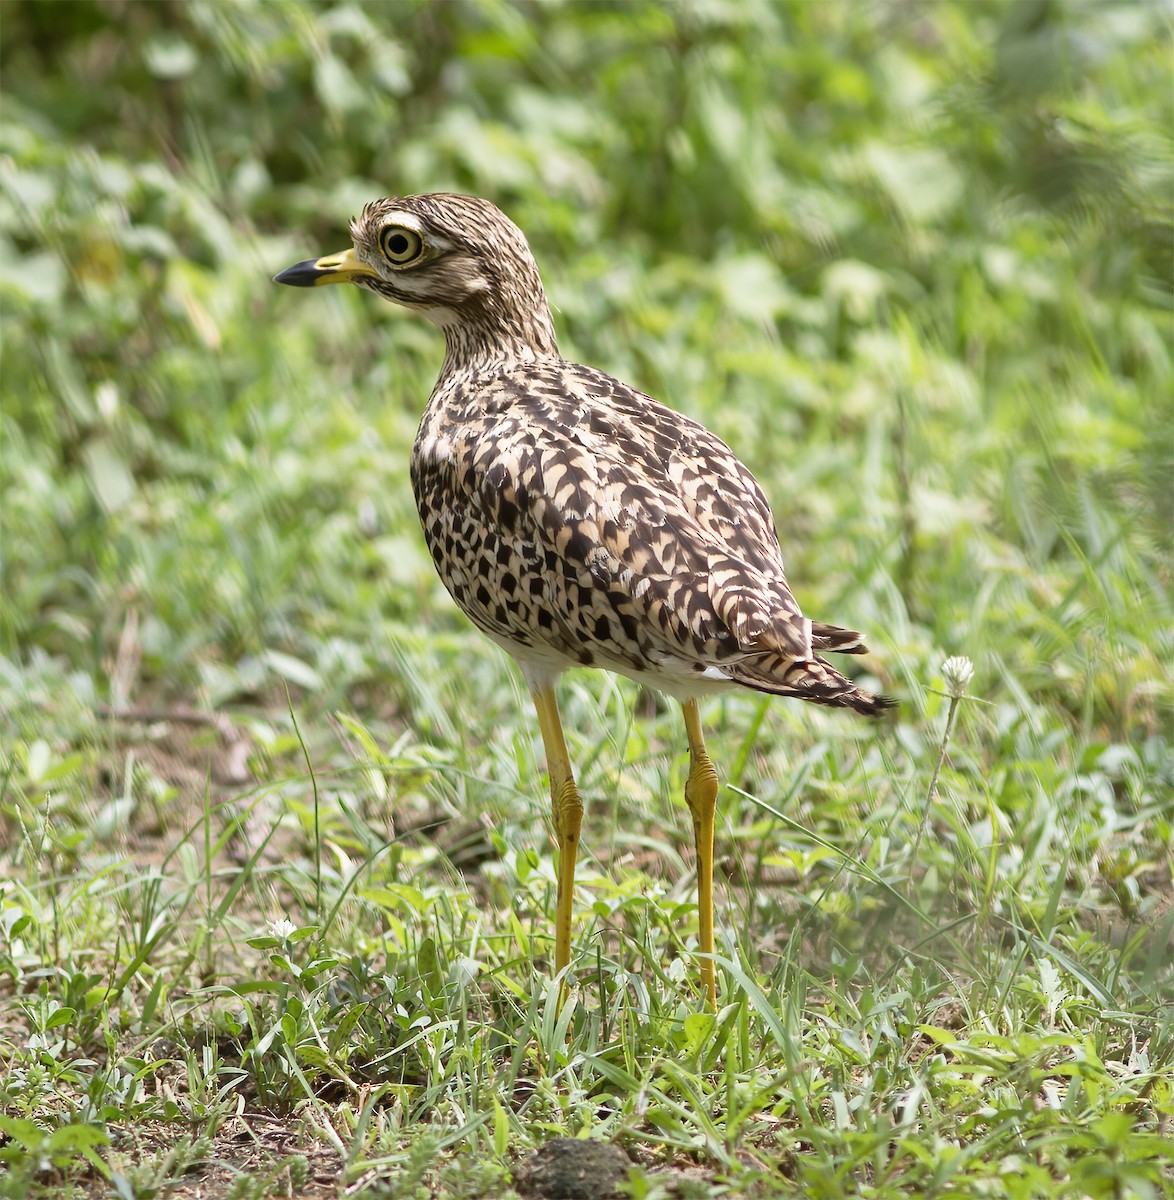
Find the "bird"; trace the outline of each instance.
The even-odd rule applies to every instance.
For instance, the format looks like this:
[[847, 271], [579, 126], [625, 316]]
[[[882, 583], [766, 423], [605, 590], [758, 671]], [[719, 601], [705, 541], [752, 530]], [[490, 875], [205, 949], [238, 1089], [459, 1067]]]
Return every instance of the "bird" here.
[[550, 307], [535, 258], [522, 230], [492, 202], [474, 195], [433, 193], [376, 198], [350, 222], [350, 248], [285, 268], [273, 281], [302, 288], [351, 283], [420, 314], [444, 332], [445, 353], [438, 379], [425, 406], [410, 457], [410, 477], [425, 542], [444, 586], [473, 624], [514, 658], [533, 699], [548, 772], [557, 865], [554, 975], [565, 986], [570, 959], [574, 879], [584, 807], [568, 753], [556, 693], [556, 682], [568, 668], [597, 667], [624, 675], [680, 701], [689, 755], [685, 799], [692, 818], [698, 894], [697, 970], [709, 1005], [717, 1006], [713, 904], [714, 827], [719, 778], [703, 737], [699, 700], [722, 689], [745, 688], [878, 717], [895, 701], [863, 689], [824, 659], [827, 652], [855, 655], [867, 652], [860, 632], [805, 617], [788, 584], [776, 525], [764, 490], [726, 444], [700, 423], [602, 371], [560, 357]]

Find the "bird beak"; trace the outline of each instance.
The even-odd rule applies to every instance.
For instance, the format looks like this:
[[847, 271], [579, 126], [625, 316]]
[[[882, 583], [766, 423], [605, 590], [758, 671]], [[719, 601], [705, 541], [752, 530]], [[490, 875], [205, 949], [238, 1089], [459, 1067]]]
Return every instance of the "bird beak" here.
[[352, 247], [342, 252], [313, 260], [306, 260], [292, 265], [273, 277], [274, 282], [300, 287], [307, 287], [352, 282], [361, 277], [373, 277], [376, 273], [358, 258]]

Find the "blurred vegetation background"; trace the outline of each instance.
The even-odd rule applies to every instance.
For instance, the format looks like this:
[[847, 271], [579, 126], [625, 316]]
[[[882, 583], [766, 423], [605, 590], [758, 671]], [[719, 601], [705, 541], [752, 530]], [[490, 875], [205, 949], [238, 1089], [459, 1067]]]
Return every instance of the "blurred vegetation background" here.
[[[442, 352], [436, 333], [358, 295], [295, 297], [269, 286], [269, 274], [293, 260], [342, 247], [348, 217], [376, 194], [451, 189], [488, 195], [526, 229], [547, 278], [565, 353], [618, 374], [711, 424], [751, 463], [774, 500], [800, 597], [827, 616], [879, 632], [891, 687], [942, 651], [970, 653], [993, 700], [1012, 683], [1121, 739], [1152, 731], [1170, 635], [1172, 193], [1169, 5], [1147, 2], [538, 4], [6, 3], [3, 15], [2, 195], [4, 594], [0, 628], [9, 713], [41, 679], [60, 705], [62, 682], [86, 704], [159, 692], [216, 705], [263, 689], [264, 660], [341, 698], [364, 680], [395, 686], [380, 622], [417, 621], [421, 607], [445, 608], [417, 539], [406, 482], [406, 448]], [[129, 618], [140, 650], [131, 676], [110, 677]]]
[[[1156, 1195], [1170, 1089], [1174, 437], [1174, 114], [1169, 0], [690, 0], [686, 3], [33, 2], [0, 4], [0, 995], [1, 1100], [23, 1119], [3, 1127], [17, 1191], [43, 1174], [45, 1126], [81, 1139], [51, 1160], [87, 1173], [98, 1126], [121, 1119], [124, 1139], [157, 1119], [210, 1138], [237, 1114], [235, 1087], [272, 1109], [322, 1100], [339, 1130], [336, 1080], [396, 1086], [394, 1105], [348, 1125], [347, 1168], [409, 1148], [429, 1162], [416, 1122], [446, 1122], [496, 1170], [554, 1131], [601, 1136], [760, 1177], [758, 1195], [842, 1196], [886, 1176], [886, 1197], [1023, 1182], [1020, 1194]], [[615, 859], [598, 873], [584, 851], [577, 956], [598, 972], [557, 1028], [541, 964], [554, 892], [537, 816], [547, 807], [531, 711], [506, 662], [450, 604], [423, 549], [408, 482], [408, 450], [443, 353], [438, 331], [354, 288], [298, 293], [270, 284], [275, 270], [346, 246], [348, 218], [374, 196], [449, 189], [486, 195], [523, 226], [542, 268], [565, 355], [610, 371], [710, 425], [752, 466], [773, 502], [795, 592], [809, 613], [867, 631], [874, 683], [902, 700], [895, 721], [873, 729], [819, 709], [729, 694], [706, 705], [712, 752], [723, 774], [721, 953], [744, 965], [723, 976], [723, 1033], [680, 1001], [692, 919], [678, 714], [599, 673], [573, 673], [564, 687], [570, 747], [589, 803], [584, 845]], [[946, 655], [969, 656], [978, 670], [954, 727], [939, 670]], [[138, 1061], [164, 1028], [176, 1061]], [[481, 1195], [459, 1168], [444, 1195]]]

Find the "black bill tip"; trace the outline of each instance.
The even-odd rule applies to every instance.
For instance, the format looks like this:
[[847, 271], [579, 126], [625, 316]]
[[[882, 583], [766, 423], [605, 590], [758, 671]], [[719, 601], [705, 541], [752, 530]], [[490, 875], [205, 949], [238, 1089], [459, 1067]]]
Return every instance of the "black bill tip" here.
[[318, 281], [332, 272], [324, 270], [317, 265], [318, 260], [304, 260], [285, 269], [274, 276], [273, 281], [279, 283], [297, 287], [314, 287]]

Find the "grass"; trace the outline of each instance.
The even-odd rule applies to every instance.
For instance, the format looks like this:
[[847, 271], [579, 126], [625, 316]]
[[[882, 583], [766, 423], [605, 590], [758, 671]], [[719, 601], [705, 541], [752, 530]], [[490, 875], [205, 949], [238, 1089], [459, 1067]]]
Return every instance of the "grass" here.
[[[590, 804], [586, 858], [579, 890], [574, 989], [561, 1014], [546, 970], [554, 881], [539, 822], [543, 782], [527, 711], [506, 663], [462, 633], [431, 641], [403, 648], [414, 712], [437, 714], [431, 736], [389, 718], [310, 720], [313, 702], [253, 707], [219, 730], [170, 720], [98, 721], [63, 755], [44, 740], [18, 743], [8, 765], [4, 801], [20, 820], [6, 856], [3, 915], [9, 996], [4, 1124], [11, 1196], [40, 1181], [55, 1193], [143, 1195], [201, 1179], [234, 1196], [349, 1185], [355, 1194], [502, 1195], [521, 1155], [555, 1134], [614, 1140], [633, 1154], [632, 1195], [951, 1194], [1004, 1186], [1010, 1170], [1023, 1196], [1062, 1185], [1093, 1195], [1159, 1195], [1169, 1162], [1171, 909], [1158, 907], [1167, 868], [1146, 845], [1170, 811], [1154, 747], [1095, 744], [1048, 726], [1039, 709], [962, 698], [951, 743], [941, 682], [918, 697], [931, 710], [876, 735], [830, 717], [733, 696], [708, 706], [716, 751], [740, 783], [724, 795], [719, 843], [727, 885], [719, 926], [720, 1009], [706, 1013], [689, 956], [694, 913], [681, 794], [684, 753], [674, 713], [637, 705], [628, 685], [583, 673], [566, 688], [574, 754]], [[247, 746], [248, 787], [225, 782], [235, 739]], [[484, 698], [466, 730], [453, 721], [470, 694]], [[940, 746], [945, 753], [935, 803], [928, 793]]]
[[[621, 1146], [630, 1197], [1159, 1197], [1170, 1193], [1174, 1107], [1174, 759], [1171, 755], [1171, 292], [1166, 27], [1147, 5], [1042, 9], [1034, 26], [1019, 5], [787, 5], [700, 9], [355, 8], [297, 4], [174, 8], [6, 9], [0, 192], [4, 314], [0, 654], [0, 1196], [513, 1196], [536, 1150], [561, 1136]], [[493, 195], [525, 226], [540, 257], [565, 353], [627, 378], [717, 429], [759, 475], [775, 505], [791, 578], [807, 611], [868, 631], [872, 681], [901, 700], [881, 726], [744, 693], [710, 700], [702, 714], [724, 785], [719, 808], [718, 1010], [700, 999], [684, 738], [676, 706], [602, 673], [571, 672], [560, 689], [571, 752], [587, 802], [568, 1003], [549, 976], [554, 891], [543, 764], [528, 697], [508, 662], [454, 610], [423, 551], [407, 477], [408, 450], [441, 354], [438, 334], [367, 296], [272, 289], [273, 270], [342, 245], [347, 215], [399, 179]]]

